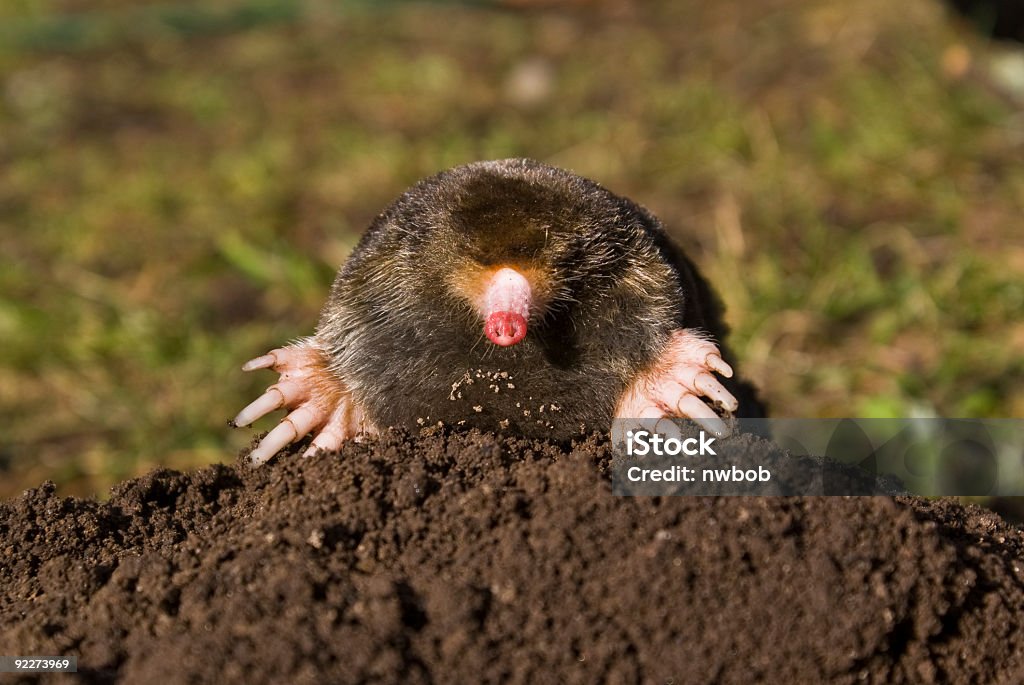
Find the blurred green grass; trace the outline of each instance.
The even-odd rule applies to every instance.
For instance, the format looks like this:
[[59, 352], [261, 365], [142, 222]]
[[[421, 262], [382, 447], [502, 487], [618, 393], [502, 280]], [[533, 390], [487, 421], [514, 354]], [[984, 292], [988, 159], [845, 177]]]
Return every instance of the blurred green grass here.
[[1024, 118], [1021, 95], [1001, 87], [990, 66], [1010, 49], [990, 46], [950, 20], [936, 1], [909, 0], [896, 11], [884, 2], [625, 2], [508, 3], [492, 8], [453, 3], [236, 2], [212, 5], [28, 0], [0, 6], [0, 461], [0, 497], [52, 477], [68, 493], [101, 493], [112, 483], [160, 464], [181, 468], [232, 459], [253, 435], [224, 424], [272, 378], [240, 374], [240, 362], [312, 330], [334, 273], [373, 216], [411, 182], [444, 168], [476, 159], [529, 156], [572, 169], [648, 206], [669, 225], [723, 295], [738, 355], [778, 416], [1024, 416]]

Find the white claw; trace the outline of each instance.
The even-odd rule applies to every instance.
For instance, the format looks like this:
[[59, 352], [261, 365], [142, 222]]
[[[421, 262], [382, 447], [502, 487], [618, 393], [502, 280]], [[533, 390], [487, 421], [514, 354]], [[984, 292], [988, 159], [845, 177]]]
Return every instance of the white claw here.
[[681, 439], [682, 435], [677, 423], [674, 419], [666, 417], [658, 420], [655, 424], [654, 431], [668, 439], [670, 438]]
[[730, 365], [725, 362], [717, 353], [709, 353], [705, 359], [705, 364], [709, 367], [727, 378], [731, 378], [733, 375], [733, 370]]
[[285, 446], [298, 438], [294, 426], [286, 418], [267, 434], [250, 454], [250, 461], [255, 465], [260, 465], [266, 462]]
[[694, 395], [688, 395], [680, 399], [678, 409], [682, 416], [694, 421], [707, 430], [713, 433], [718, 437], [726, 437], [730, 432], [724, 423], [710, 407]]
[[328, 452], [335, 451], [341, 448], [345, 438], [337, 434], [333, 434], [323, 431], [314, 439], [302, 456], [307, 457], [313, 456], [317, 452], [321, 450]]
[[719, 417], [712, 418], [695, 418], [691, 419], [707, 430], [719, 438], [725, 438], [731, 436], [731, 431]]
[[301, 438], [313, 430], [322, 419], [322, 414], [313, 410], [307, 405], [303, 405], [284, 418], [260, 443], [250, 455], [250, 459], [255, 466], [265, 463], [287, 445]]
[[729, 412], [735, 411], [738, 407], [738, 402], [734, 396], [720, 383], [709, 373], [704, 372], [698, 375], [695, 382], [695, 389]]
[[251, 359], [242, 366], [242, 371], [246, 372], [261, 369], [274, 367], [277, 362], [273, 353], [269, 353], [253, 359]]
[[239, 412], [232, 422], [237, 427], [242, 427], [247, 426], [263, 416], [284, 406], [285, 402], [284, 394], [273, 385], [266, 392]]

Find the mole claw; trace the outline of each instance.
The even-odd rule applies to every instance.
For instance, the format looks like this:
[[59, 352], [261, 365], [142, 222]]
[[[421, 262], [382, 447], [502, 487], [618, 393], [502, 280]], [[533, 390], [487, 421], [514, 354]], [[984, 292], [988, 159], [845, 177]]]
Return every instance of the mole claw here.
[[682, 435], [679, 427], [676, 421], [667, 417], [657, 421], [654, 426], [654, 432], [658, 433], [666, 438], [672, 438], [681, 439]]
[[717, 418], [696, 418], [692, 419], [706, 430], [712, 433], [719, 438], [730, 437], [731, 431], [722, 420]]
[[350, 434], [346, 429], [341, 417], [345, 412], [345, 408], [341, 407], [333, 413], [321, 430], [311, 443], [309, 447], [302, 456], [307, 457], [321, 450], [326, 452], [338, 450]]
[[709, 353], [705, 359], [705, 364], [709, 367], [727, 378], [731, 378], [733, 374], [733, 371], [730, 365], [725, 362], [717, 353]]
[[680, 399], [678, 409], [682, 417], [693, 421], [705, 429], [713, 433], [718, 437], [724, 437], [730, 434], [726, 425], [709, 406], [697, 397], [693, 395], [689, 395]]
[[284, 418], [260, 443], [250, 455], [250, 459], [254, 465], [258, 465], [266, 462], [284, 447], [308, 434], [323, 418], [318, 411], [312, 409], [307, 405], [303, 405]]
[[236, 426], [248, 426], [261, 417], [282, 407], [285, 402], [285, 398], [282, 392], [275, 387], [271, 387], [262, 395], [239, 412], [232, 422]]
[[265, 436], [254, 450], [249, 455], [250, 461], [255, 465], [260, 465], [266, 462], [275, 455], [285, 446], [297, 439], [295, 426], [286, 418]]
[[276, 363], [276, 357], [271, 353], [269, 353], [250, 360], [241, 367], [244, 372], [273, 367]]
[[717, 415], [708, 405], [695, 395], [689, 394], [680, 398], [677, 408], [681, 417], [690, 419], [697, 422], [702, 426], [718, 434], [725, 430], [725, 425]]
[[735, 411], [738, 407], [738, 402], [730, 392], [709, 373], [703, 372], [696, 377], [695, 384], [695, 389], [718, 405], [730, 412]]

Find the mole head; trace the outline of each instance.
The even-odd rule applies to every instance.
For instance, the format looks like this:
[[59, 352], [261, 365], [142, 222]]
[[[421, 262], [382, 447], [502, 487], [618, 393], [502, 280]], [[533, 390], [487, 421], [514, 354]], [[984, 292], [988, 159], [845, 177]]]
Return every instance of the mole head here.
[[457, 297], [469, 304], [488, 340], [501, 347], [514, 346], [526, 339], [531, 328], [540, 322], [559, 289], [559, 263], [573, 229], [566, 210], [572, 203], [560, 189], [521, 177], [482, 173], [464, 180], [458, 192], [448, 199], [443, 223], [435, 237], [446, 246], [450, 285]]

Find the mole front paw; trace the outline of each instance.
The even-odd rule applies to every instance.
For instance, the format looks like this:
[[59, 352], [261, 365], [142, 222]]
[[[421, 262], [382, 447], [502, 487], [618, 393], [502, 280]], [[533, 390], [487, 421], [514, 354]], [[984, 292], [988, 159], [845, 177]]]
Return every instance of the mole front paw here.
[[738, 401], [719, 381], [713, 374], [717, 373], [728, 378], [734, 375], [731, 367], [723, 360], [718, 346], [700, 332], [683, 329], [674, 332], [665, 349], [652, 367], [639, 375], [625, 391], [616, 408], [615, 417], [623, 419], [689, 418], [718, 435], [728, 434], [728, 429], [708, 402], [718, 406], [730, 413], [738, 408]]
[[262, 356], [249, 361], [242, 367], [243, 371], [271, 368], [280, 374], [279, 382], [270, 386], [265, 393], [242, 410], [230, 423], [236, 427], [249, 425], [264, 415], [281, 408], [289, 409], [289, 414], [263, 438], [249, 456], [252, 463], [258, 465], [266, 462], [285, 446], [313, 432], [315, 436], [304, 457], [320, 449], [331, 450], [338, 449], [342, 443], [358, 434], [376, 432], [352, 398], [345, 384], [329, 370], [326, 355], [316, 345], [312, 337], [291, 345], [273, 350]]

